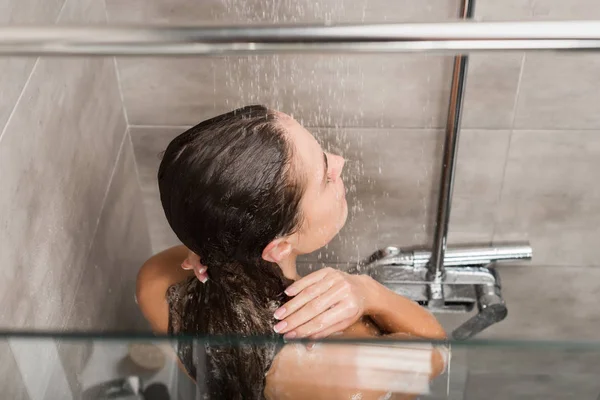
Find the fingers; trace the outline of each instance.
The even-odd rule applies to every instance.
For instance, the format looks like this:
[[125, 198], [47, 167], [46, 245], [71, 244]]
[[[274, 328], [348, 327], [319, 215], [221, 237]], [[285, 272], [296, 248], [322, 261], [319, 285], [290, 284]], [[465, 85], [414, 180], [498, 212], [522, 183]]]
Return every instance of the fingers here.
[[340, 304], [323, 313], [317, 317], [311, 320], [307, 323], [287, 333], [284, 338], [289, 339], [298, 338], [313, 337], [320, 338], [325, 337], [330, 334], [346, 328], [352, 324], [356, 319], [357, 314], [356, 309], [342, 304]]
[[306, 288], [322, 280], [323, 279], [334, 270], [331, 268], [323, 268], [308, 275], [302, 278], [295, 282], [286, 289], [285, 292], [288, 296], [295, 296]]
[[194, 271], [196, 278], [205, 284], [208, 279], [207, 269], [206, 267], [201, 265], [202, 266], [194, 267]]
[[[337, 283], [332, 280], [325, 280], [310, 287], [299, 294], [298, 296], [287, 303], [279, 311], [284, 310], [281, 322], [277, 324], [275, 328], [278, 333], [285, 333], [307, 323], [335, 305], [339, 302], [343, 300], [343, 292], [345, 288], [344, 282]], [[276, 312], [276, 317], [282, 314]], [[334, 323], [339, 321], [331, 321]]]
[[[329, 279], [326, 277], [301, 291], [296, 297], [286, 303], [275, 312], [275, 318], [282, 320], [295, 313], [302, 308], [308, 303], [318, 298], [329, 291], [338, 281], [334, 278], [329, 277]], [[336, 303], [332, 303], [324, 308], [320, 308], [318, 313], [312, 315], [313, 317]], [[313, 308], [319, 303], [325, 303], [320, 298], [319, 302], [313, 304]], [[287, 321], [289, 325], [291, 321]]]
[[193, 270], [195, 275], [197, 279], [204, 283], [208, 280], [207, 267], [201, 264], [199, 256], [192, 252], [189, 252], [187, 257], [180, 266], [185, 270]]

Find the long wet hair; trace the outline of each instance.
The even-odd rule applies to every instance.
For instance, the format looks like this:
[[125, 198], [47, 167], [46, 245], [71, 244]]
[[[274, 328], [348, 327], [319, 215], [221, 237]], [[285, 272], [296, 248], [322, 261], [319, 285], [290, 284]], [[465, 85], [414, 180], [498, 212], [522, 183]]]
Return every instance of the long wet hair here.
[[204, 387], [206, 399], [264, 399], [265, 376], [276, 354], [276, 340], [281, 340], [273, 331], [275, 310], [287, 300], [283, 290], [292, 283], [284, 277], [279, 266], [262, 260], [262, 251], [273, 239], [293, 233], [301, 223], [300, 203], [303, 193], [303, 186], [299, 179], [293, 177], [293, 148], [276, 113], [262, 106], [248, 106], [204, 121], [175, 138], [166, 148], [158, 173], [160, 197], [167, 220], [181, 242], [200, 257], [202, 263], [208, 267], [209, 280], [203, 285], [194, 277], [169, 289], [167, 297], [170, 304], [169, 333], [199, 336], [235, 335], [268, 337], [273, 339], [269, 345], [204, 345], [204, 349], [197, 349], [189, 343], [180, 343], [178, 350], [181, 361], [200, 387]]

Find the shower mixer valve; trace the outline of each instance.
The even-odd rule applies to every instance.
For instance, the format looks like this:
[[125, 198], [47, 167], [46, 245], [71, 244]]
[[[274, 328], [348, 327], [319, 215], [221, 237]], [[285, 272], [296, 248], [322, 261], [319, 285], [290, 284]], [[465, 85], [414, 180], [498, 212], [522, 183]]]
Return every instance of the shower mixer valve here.
[[498, 262], [532, 259], [532, 248], [527, 244], [489, 247], [479, 247], [447, 249], [444, 256], [444, 268], [441, 277], [431, 276], [429, 265], [432, 252], [416, 250], [402, 250], [396, 247], [388, 247], [378, 251], [356, 267], [358, 272], [368, 274], [392, 290], [413, 300], [435, 313], [467, 313], [477, 308], [477, 313], [452, 332], [452, 339], [463, 340], [471, 337], [505, 318], [507, 314], [507, 309], [502, 297], [500, 277], [494, 266]]

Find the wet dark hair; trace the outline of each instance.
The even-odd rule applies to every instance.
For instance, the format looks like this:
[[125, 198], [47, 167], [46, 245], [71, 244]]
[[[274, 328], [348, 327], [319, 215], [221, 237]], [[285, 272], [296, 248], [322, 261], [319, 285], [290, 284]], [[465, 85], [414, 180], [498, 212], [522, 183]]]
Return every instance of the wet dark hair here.
[[[170, 304], [170, 334], [263, 336], [279, 339], [272, 329], [275, 322], [273, 312], [287, 299], [283, 292], [291, 282], [284, 277], [279, 267], [262, 259], [262, 251], [274, 238], [292, 233], [299, 227], [301, 219], [300, 203], [303, 193], [302, 181], [292, 176], [293, 147], [285, 136], [285, 130], [276, 113], [263, 106], [248, 106], [202, 122], [177, 137], [168, 145], [159, 168], [158, 179], [161, 201], [169, 224], [181, 242], [200, 257], [202, 263], [208, 267], [209, 280], [203, 284], [192, 278], [171, 288], [167, 296]], [[202, 358], [193, 346], [181, 343], [178, 350], [181, 361], [211, 399], [263, 399], [266, 374], [276, 353], [276, 343], [267, 345], [204, 345]]]

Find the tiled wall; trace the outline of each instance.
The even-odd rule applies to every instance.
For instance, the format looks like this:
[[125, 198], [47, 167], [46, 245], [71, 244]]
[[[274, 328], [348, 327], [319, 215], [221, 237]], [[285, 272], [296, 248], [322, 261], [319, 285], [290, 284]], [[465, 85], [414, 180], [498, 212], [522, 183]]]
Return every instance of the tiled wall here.
[[[136, 203], [140, 197], [136, 168], [121, 99], [114, 58], [0, 58], [0, 248], [0, 329], [124, 329], [141, 327], [133, 299], [135, 274], [143, 261], [151, 252], [145, 216]], [[71, 387], [77, 380], [77, 367], [66, 362], [75, 358], [73, 351], [52, 341], [38, 342], [12, 340], [1, 343], [2, 369], [0, 387], [10, 393], [9, 397], [35, 400], [45, 398], [71, 398]], [[0, 0], [0, 24], [106, 24], [106, 9], [104, 0]]]

